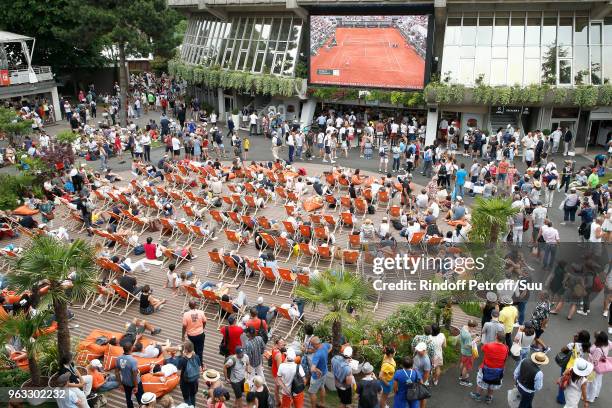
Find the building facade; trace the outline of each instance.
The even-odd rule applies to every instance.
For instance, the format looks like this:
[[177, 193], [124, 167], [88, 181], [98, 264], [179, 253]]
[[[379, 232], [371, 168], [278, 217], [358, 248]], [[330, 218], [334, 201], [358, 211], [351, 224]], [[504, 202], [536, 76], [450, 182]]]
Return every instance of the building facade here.
[[[493, 131], [508, 124], [525, 129], [552, 129], [558, 126], [569, 127], [577, 135], [575, 146], [577, 151], [605, 143], [612, 129], [612, 108], [595, 103], [586, 108], [578, 106], [569, 98], [543, 98], [537, 101], [511, 105], [478, 101], [468, 90], [481, 86], [522, 88], [549, 87], [560, 95], [585, 86], [609, 84], [612, 77], [612, 1], [521, 1], [467, 0], [402, 1], [336, 0], [169, 0], [169, 4], [189, 15], [188, 28], [181, 51], [183, 63], [217, 69], [283, 77], [305, 77], [309, 54], [309, 38], [311, 30], [309, 16], [325, 10], [340, 14], [382, 15], [402, 13], [427, 14], [433, 21], [433, 29], [427, 39], [428, 46], [426, 82], [436, 78], [447, 84], [460, 84], [468, 89], [463, 100], [441, 103], [429, 101], [418, 107], [427, 118], [428, 142], [435, 140], [437, 124], [442, 118], [457, 120], [463, 127], [477, 127]], [[297, 89], [293, 97], [264, 97], [256, 92], [240, 92], [225, 87], [213, 89], [196, 87], [199, 94], [223, 113], [246, 105], [256, 109], [273, 108], [287, 116], [288, 120], [299, 119], [304, 125], [310, 123], [318, 103], [322, 102]], [[338, 102], [345, 104], [365, 105], [366, 101], [356, 99]], [[382, 102], [380, 107], [393, 107]]]
[[34, 38], [8, 32], [0, 31], [0, 102], [8, 102], [14, 105], [20, 105], [24, 100], [34, 105], [46, 104], [51, 107], [49, 115], [45, 119], [48, 123], [60, 119], [60, 106], [56, 82], [50, 66], [33, 66], [31, 62], [35, 44]]

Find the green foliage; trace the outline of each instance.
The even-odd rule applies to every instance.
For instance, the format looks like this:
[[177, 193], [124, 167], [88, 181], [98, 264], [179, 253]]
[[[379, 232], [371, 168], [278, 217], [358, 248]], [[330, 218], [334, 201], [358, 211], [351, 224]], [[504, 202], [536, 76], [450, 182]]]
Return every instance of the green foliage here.
[[301, 59], [300, 59], [296, 62], [294, 74], [296, 78], [301, 78], [303, 79], [308, 78], [308, 67], [307, 62]]
[[33, 37], [36, 41], [32, 64], [37, 65], [50, 65], [56, 75], [63, 73], [73, 72], [74, 68], [100, 66], [105, 62], [101, 54], [101, 43], [100, 38], [93, 38], [89, 44], [66, 37], [66, 30], [72, 27], [91, 24], [80, 15], [79, 3], [75, 0], [31, 1], [4, 2], [0, 16], [0, 29]]
[[168, 62], [168, 70], [171, 75], [185, 80], [190, 83], [195, 84], [202, 85], [208, 88], [213, 88], [220, 87], [228, 89], [235, 89], [239, 91], [248, 93], [253, 91], [267, 95], [276, 96], [285, 96], [289, 97], [296, 94], [297, 79], [267, 74], [255, 74], [239, 71], [230, 71], [215, 67], [211, 68], [202, 66], [196, 66], [184, 64], [176, 60], [172, 60]]
[[0, 107], [0, 136], [5, 135], [7, 136], [10, 144], [15, 143], [15, 137], [19, 137], [27, 135], [32, 132], [32, 120], [24, 120], [17, 114], [15, 110], [2, 107]]
[[431, 82], [424, 88], [424, 94], [426, 102], [433, 102], [441, 104], [459, 104], [463, 101], [465, 93], [465, 86], [458, 84], [450, 84], [447, 82]]
[[605, 106], [609, 106], [612, 105], [612, 85], [608, 84], [604, 84], [604, 85], [599, 86], [599, 105]]
[[542, 131], [543, 135], [548, 136], [551, 134], [551, 130], [549, 129], [543, 129]]
[[598, 104], [599, 91], [597, 87], [590, 85], [586, 85], [582, 86], [577, 86], [574, 90], [574, 105], [581, 107], [592, 107]]
[[66, 130], [58, 133], [55, 137], [56, 141], [61, 144], [71, 144], [75, 142], [79, 137], [80, 136], [76, 133], [70, 130]]
[[464, 313], [470, 316], [476, 317], [478, 318], [482, 317], [482, 311], [479, 303], [474, 301], [470, 302], [465, 302], [459, 303], [459, 306]]
[[16, 208], [21, 204], [20, 199], [30, 192], [32, 192], [32, 187], [35, 180], [34, 176], [26, 174], [13, 175], [4, 173], [0, 175], [0, 210], [12, 210]]
[[26, 371], [16, 368], [12, 369], [6, 370], [0, 370], [0, 387], [15, 388], [19, 388], [24, 382], [30, 378], [29, 373]]
[[552, 95], [553, 102], [556, 104], [562, 104], [566, 102], [568, 96], [568, 92], [567, 88], [562, 88], [556, 87], [558, 88], [553, 88]]
[[435, 308], [431, 302], [420, 302], [413, 305], [402, 305], [392, 314], [378, 325], [377, 330], [381, 335], [383, 344], [391, 344], [397, 342], [399, 336], [404, 335], [413, 336], [417, 334], [423, 333], [424, 327], [430, 324], [436, 320]]
[[506, 230], [508, 223], [508, 218], [518, 212], [518, 209], [512, 207], [512, 200], [507, 198], [494, 197], [486, 200], [481, 197], [477, 197], [472, 212], [472, 228], [470, 231], [470, 241], [477, 243], [496, 243]]

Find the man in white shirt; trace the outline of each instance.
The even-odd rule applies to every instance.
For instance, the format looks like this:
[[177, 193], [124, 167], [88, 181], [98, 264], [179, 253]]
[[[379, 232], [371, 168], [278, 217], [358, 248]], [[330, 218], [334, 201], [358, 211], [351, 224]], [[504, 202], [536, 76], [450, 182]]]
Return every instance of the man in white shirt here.
[[557, 153], [559, 148], [560, 142], [562, 136], [562, 132], [560, 127], [559, 127], [551, 134], [552, 142], [553, 140], [552, 147], [552, 151], [553, 153]]
[[279, 152], [280, 148], [282, 145], [282, 141], [280, 136], [279, 136], [277, 132], [273, 132], [272, 143], [271, 149], [272, 151], [273, 157], [276, 161], [277, 160], [279, 159]]
[[249, 136], [251, 136], [256, 133], [257, 129], [257, 126], [258, 116], [254, 111], [249, 117], [249, 125], [250, 123], [249, 130]]
[[290, 407], [292, 404], [297, 407], [303, 406], [304, 398], [304, 393], [303, 389], [300, 393], [292, 393], [291, 386], [296, 374], [300, 375], [302, 377], [306, 377], [302, 366], [295, 363], [296, 355], [295, 351], [291, 347], [287, 349], [285, 361], [279, 365], [276, 378], [275, 380], [280, 390], [282, 398], [282, 406]]
[[416, 203], [415, 203], [417, 207], [420, 211], [425, 210], [428, 206], [429, 197], [428, 197], [426, 189], [422, 189], [419, 195], [417, 195], [416, 199]]
[[338, 116], [335, 121], [336, 128], [339, 129], [343, 126], [344, 122], [344, 119], [342, 117]]
[[544, 225], [547, 215], [547, 209], [543, 206], [541, 201], [538, 201], [535, 203], [536, 207], [532, 213], [532, 243], [535, 243], [538, 237], [540, 230]]
[[175, 135], [173, 135], [171, 140], [172, 144], [173, 152], [174, 157], [179, 157], [180, 155], [180, 142], [179, 138]]
[[301, 131], [294, 135], [296, 136], [295, 137], [296, 155], [299, 160], [302, 160], [303, 149], [303, 145], [305, 137], [303, 133]]
[[545, 244], [544, 249], [543, 265], [545, 270], [551, 268], [554, 263], [557, 248], [560, 241], [558, 230], [552, 226], [552, 222], [548, 219], [546, 219], [545, 224], [541, 227], [540, 234], [544, 240]]
[[292, 164], [293, 163], [295, 148], [295, 141], [293, 133], [288, 133], [286, 144], [288, 148], [288, 164]]
[[215, 112], [213, 111], [210, 115], [210, 122], [212, 126], [216, 126], [217, 120], [217, 116]]
[[49, 136], [45, 133], [44, 133], [40, 135], [39, 140], [39, 144], [41, 149], [44, 149], [49, 147], [49, 140], [50, 140]]
[[152, 161], [151, 160], [150, 154], [151, 150], [151, 138], [148, 133], [144, 133], [141, 138], [140, 140], [143, 147], [144, 156], [144, 160], [148, 162]]
[[387, 217], [384, 217], [378, 229], [378, 234], [380, 238], [384, 238], [389, 232], [390, 230], [390, 226], [388, 222]]

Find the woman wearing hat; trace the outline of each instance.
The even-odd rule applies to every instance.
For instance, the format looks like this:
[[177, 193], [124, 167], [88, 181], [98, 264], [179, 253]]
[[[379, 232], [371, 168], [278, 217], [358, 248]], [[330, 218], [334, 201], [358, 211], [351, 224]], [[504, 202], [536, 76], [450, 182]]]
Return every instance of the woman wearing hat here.
[[[568, 363], [568, 367], [573, 360], [574, 365], [579, 359], [583, 359], [587, 356], [591, 346], [590, 337], [590, 333], [584, 329], [574, 335], [573, 342], [568, 343], [567, 346], [562, 347], [561, 352], [568, 353], [566, 352], [571, 352], [572, 357]], [[560, 404], [565, 404], [565, 393], [563, 388], [560, 385], [557, 396], [557, 402]], [[566, 367], [562, 367], [561, 371], [562, 375], [567, 372]]]
[[564, 390], [565, 402], [564, 408], [578, 408], [581, 400], [583, 401], [583, 405], [585, 408], [589, 406], [587, 399], [587, 384], [588, 380], [587, 378], [593, 370], [593, 364], [582, 358], [579, 358], [575, 360], [570, 372], [566, 372], [563, 377], [567, 376], [569, 380]]

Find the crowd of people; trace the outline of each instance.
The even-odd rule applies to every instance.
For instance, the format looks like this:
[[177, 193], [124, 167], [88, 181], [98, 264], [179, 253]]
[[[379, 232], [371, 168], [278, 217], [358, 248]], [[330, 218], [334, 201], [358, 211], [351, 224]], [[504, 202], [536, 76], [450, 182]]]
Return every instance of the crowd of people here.
[[[570, 408], [594, 402], [601, 391], [603, 378], [610, 368], [608, 334], [612, 332], [612, 272], [586, 258], [567, 264], [560, 256], [561, 239], [552, 217], [554, 210], [563, 213], [565, 223], [577, 222], [578, 240], [596, 247], [612, 241], [612, 209], [608, 209], [611, 183], [599, 183], [606, 170], [606, 155], [598, 155], [592, 164], [578, 169], [568, 157], [558, 163], [561, 143], [567, 144], [562, 154], [568, 156], [572, 135], [562, 128], [547, 136], [538, 130], [525, 135], [510, 126], [490, 136], [473, 128], [461, 140], [456, 123], [439, 124], [440, 137], [433, 146], [424, 145], [425, 125], [416, 115], [367, 121], [362, 128], [355, 114], [320, 113], [311, 129], [304, 130], [266, 115], [252, 120], [266, 122], [272, 147], [272, 161], [248, 161], [250, 138], [230, 128], [226, 134], [220, 130], [215, 111], [207, 112], [195, 98], [188, 107], [181, 98], [163, 108], [171, 78], [132, 77], [133, 115], [138, 118], [143, 108], [162, 111], [159, 124], [151, 121], [144, 127], [89, 124], [87, 100], [95, 91], [83, 92], [84, 120], [77, 119], [75, 151], [100, 161], [100, 168], [70, 162], [43, 186], [44, 197], [24, 196], [25, 213], [0, 213], [0, 237], [11, 239], [31, 233], [47, 234], [67, 243], [84, 233], [100, 239], [96, 249], [101, 268], [99, 292], [89, 307], [109, 308], [105, 300], [122, 291], [138, 305], [139, 316], [128, 324], [122, 336], [104, 340], [122, 349], [115, 370], [106, 370], [99, 359], [89, 360], [86, 375], [75, 372], [72, 361], [65, 361], [56, 381], [66, 386], [75, 405], [81, 408], [100, 393], [122, 386], [128, 408], [133, 406], [132, 393], [141, 406], [173, 406], [172, 395], [148, 391], [145, 375], [137, 370], [139, 358], [161, 358], [150, 373], [168, 379], [176, 375], [185, 406], [195, 406], [203, 377], [206, 400], [210, 407], [221, 408], [231, 399], [235, 407], [301, 407], [309, 401], [312, 408], [326, 405], [326, 379], [330, 371], [340, 406], [385, 407], [392, 399], [394, 407], [426, 407], [425, 392], [435, 393], [444, 366], [443, 351], [451, 341], [434, 322], [413, 338], [411, 353], [399, 357], [392, 347], [386, 347], [380, 369], [367, 361], [356, 362], [351, 344], [336, 350], [305, 324], [297, 341], [286, 342], [273, 328], [283, 312], [295, 323], [304, 323], [304, 300], [289, 296], [283, 305], [268, 304], [264, 298], [248, 299], [241, 283], [269, 270], [273, 280], [282, 280], [285, 271], [311, 278], [317, 276], [320, 261], [348, 263], [354, 250], [365, 258], [393, 252], [403, 245], [438, 244], [440, 257], [456, 256], [453, 247], [470, 242], [473, 210], [468, 206], [468, 196], [509, 197], [517, 213], [508, 218], [503, 239], [529, 251], [536, 261], [528, 261], [518, 249], [504, 257], [506, 279], [529, 278], [531, 262], [536, 262], [547, 271], [546, 291], [539, 294], [533, 311], [527, 310], [529, 292], [487, 292], [480, 323], [469, 320], [457, 336], [461, 354], [459, 385], [474, 388], [469, 394], [474, 400], [491, 403], [502, 383], [508, 358], [516, 360], [511, 381], [517, 385], [513, 395], [521, 408], [530, 408], [544, 381], [559, 380], [558, 402]], [[569, 303], [568, 319], [591, 314], [591, 300], [603, 291], [602, 314], [609, 319], [608, 333], [580, 330], [560, 352], [561, 377], [543, 379], [542, 367], [550, 363], [550, 348], [544, 334], [554, 318]], [[212, 294], [218, 301], [223, 364], [211, 369], [204, 358], [204, 339], [211, 320], [190, 296]], [[161, 330], [142, 317], [164, 313], [165, 306], [179, 296], [185, 296], [185, 310], [181, 320], [181, 344], [147, 342], [145, 332], [157, 337]], [[365, 159], [379, 159], [379, 175], [334, 165], [337, 156], [347, 153], [356, 148]], [[43, 132], [23, 142], [27, 156], [43, 155], [57, 142]], [[216, 279], [191, 267], [206, 244], [211, 263], [220, 258], [221, 272]], [[110, 171], [107, 158], [126, 155], [127, 150], [132, 158], [131, 174]], [[165, 297], [154, 295], [150, 268], [162, 265], [164, 286], [171, 294]], [[296, 167], [295, 162], [317, 157], [332, 165], [319, 172]], [[318, 255], [310, 265], [284, 268], [294, 252]], [[11, 303], [1, 296], [2, 311], [10, 313], [31, 308], [27, 297]], [[150, 152], [156, 140], [165, 146], [166, 154], [154, 164]], [[459, 272], [443, 268], [433, 271], [442, 279], [455, 280]], [[275, 206], [286, 212], [274, 217], [257, 216], [257, 212]], [[412, 175], [418, 171], [428, 178], [427, 186], [417, 186]], [[236, 250], [212, 244], [225, 234]], [[18, 256], [20, 251], [12, 242], [0, 251]], [[565, 194], [561, 207], [554, 209], [554, 194]], [[247, 256], [241, 247], [253, 245], [258, 256]], [[23, 358], [18, 344], [12, 344], [10, 354]], [[179, 244], [175, 234], [188, 234], [191, 238]], [[72, 224], [54, 219], [63, 212]], [[71, 119], [83, 116], [78, 104]], [[474, 367], [478, 353], [483, 355], [482, 365]], [[269, 364], [273, 382], [266, 381]], [[282, 263], [279, 252], [289, 253]]]

